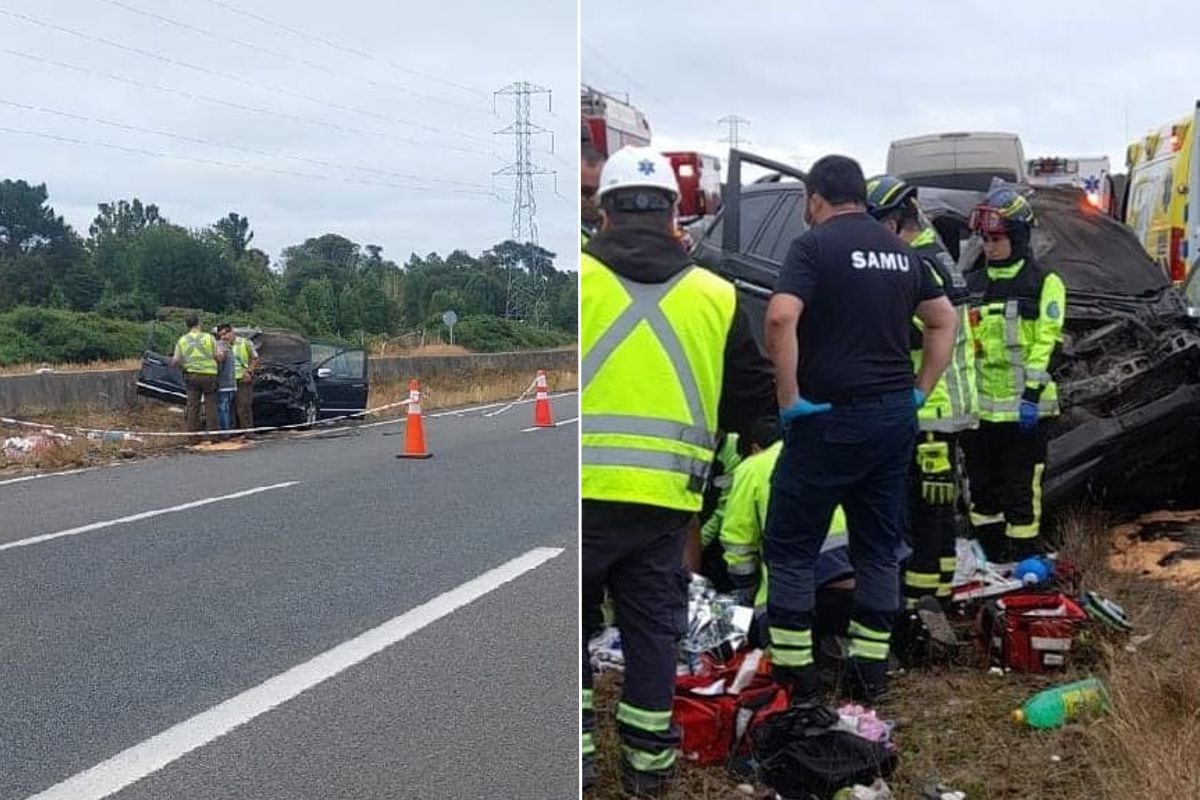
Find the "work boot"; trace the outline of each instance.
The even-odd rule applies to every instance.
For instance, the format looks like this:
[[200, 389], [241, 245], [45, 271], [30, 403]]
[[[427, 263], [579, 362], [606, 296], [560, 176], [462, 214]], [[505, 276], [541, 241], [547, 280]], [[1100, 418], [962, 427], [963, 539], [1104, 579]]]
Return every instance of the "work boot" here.
[[629, 796], [655, 798], [664, 795], [671, 785], [674, 774], [674, 770], [658, 773], [639, 772], [624, 765], [622, 772], [622, 788]]
[[859, 658], [851, 658], [847, 663], [843, 690], [850, 699], [869, 706], [876, 706], [886, 701], [888, 696], [889, 681], [886, 661], [870, 661]]
[[1015, 564], [1027, 558], [1038, 556], [1052, 556], [1057, 555], [1041, 535], [1030, 538], [1018, 538], [1008, 537], [1006, 543], [1006, 552], [1009, 561]]
[[935, 597], [926, 595], [919, 599], [915, 610], [917, 616], [924, 628], [928, 633], [931, 642], [946, 648], [952, 649], [957, 648], [959, 644], [957, 634], [947, 618], [942, 603]]
[[807, 705], [820, 705], [824, 699], [819, 670], [814, 666], [790, 669], [784, 674], [776, 675], [778, 682], [786, 687], [789, 692], [790, 705], [794, 706]]

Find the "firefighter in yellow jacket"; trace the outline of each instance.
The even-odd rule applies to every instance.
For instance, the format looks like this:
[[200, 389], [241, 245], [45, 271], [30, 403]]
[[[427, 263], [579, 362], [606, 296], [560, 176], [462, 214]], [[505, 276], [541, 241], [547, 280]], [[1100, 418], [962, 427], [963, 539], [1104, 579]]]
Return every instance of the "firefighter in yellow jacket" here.
[[[883, 175], [867, 181], [867, 202], [869, 213], [910, 246], [953, 305], [958, 320], [951, 362], [917, 413], [920, 432], [913, 465], [910, 497], [911, 537], [914, 553], [904, 573], [903, 588], [906, 612], [915, 612], [923, 597], [938, 598], [932, 610], [940, 614], [949, 601], [956, 566], [957, 508], [962, 492], [962, 470], [959, 461], [960, 435], [979, 426], [975, 384], [974, 344], [971, 339], [968, 313], [970, 297], [965, 279], [933, 229], [922, 219], [917, 202], [917, 188], [893, 176]], [[923, 343], [923, 325], [915, 316], [909, 329], [914, 370], [919, 367]]]
[[[585, 609], [597, 606], [606, 586], [610, 594], [625, 656], [625, 678], [616, 716], [621, 743], [623, 783], [631, 793], [657, 793], [670, 782], [680, 735], [670, 722], [679, 640], [684, 632], [688, 576], [682, 565], [685, 536], [702, 504], [719, 430], [743, 432], [754, 419], [775, 414], [773, 378], [730, 283], [692, 264], [672, 236], [679, 190], [668, 160], [648, 147], [618, 150], [604, 165], [597, 194], [604, 226], [583, 248], [581, 263], [581, 404], [582, 590]], [[585, 786], [594, 776], [594, 718], [589, 658], [583, 649], [582, 754]]]
[[1025, 197], [1009, 186], [999, 186], [970, 214], [970, 229], [982, 237], [986, 265], [967, 276], [972, 295], [978, 299], [971, 312], [972, 335], [975, 343], [980, 426], [964, 440], [971, 495], [970, 519], [976, 534], [994, 560], [1017, 560], [1044, 550], [1040, 534], [1042, 481], [1047, 445], [1044, 421], [1059, 414], [1057, 387], [1050, 373], [1061, 339], [1066, 306], [1066, 290], [1060, 277], [1036, 261], [1029, 243], [1036, 216]]

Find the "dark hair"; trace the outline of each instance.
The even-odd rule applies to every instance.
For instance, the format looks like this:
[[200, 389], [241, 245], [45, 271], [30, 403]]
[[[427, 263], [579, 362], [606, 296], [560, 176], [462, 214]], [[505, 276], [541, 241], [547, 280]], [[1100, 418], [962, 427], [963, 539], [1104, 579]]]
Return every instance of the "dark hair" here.
[[583, 143], [581, 147], [581, 158], [583, 162], [590, 166], [595, 166], [600, 164], [605, 161], [605, 156], [601, 151], [590, 143]]
[[829, 204], [838, 205], [853, 203], [866, 205], [866, 181], [859, 162], [845, 156], [831, 155], [823, 157], [814, 163], [808, 174], [807, 187], [810, 195], [819, 193]]
[[217, 332], [222, 333], [228, 330], [232, 331], [232, 326], [228, 323], [222, 323], [217, 326]]
[[920, 227], [921, 223], [918, 209], [915, 200], [910, 199], [893, 210], [882, 218], [881, 221], [896, 219], [901, 230]]
[[190, 328], [198, 326], [200, 322], [198, 314], [192, 313], [186, 317], [185, 322], [188, 328]]

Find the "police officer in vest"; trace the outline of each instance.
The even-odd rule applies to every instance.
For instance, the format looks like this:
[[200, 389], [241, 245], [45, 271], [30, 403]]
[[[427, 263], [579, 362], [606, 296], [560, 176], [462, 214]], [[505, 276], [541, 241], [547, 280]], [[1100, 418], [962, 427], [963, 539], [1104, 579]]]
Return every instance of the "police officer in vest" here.
[[199, 417], [202, 397], [204, 406], [205, 429], [210, 438], [219, 427], [217, 394], [218, 386], [218, 362], [225, 358], [225, 353], [218, 350], [215, 338], [211, 333], [201, 330], [199, 316], [191, 313], [186, 319], [188, 331], [178, 339], [170, 364], [182, 367], [187, 394], [186, 423], [188, 431], [197, 433], [200, 429]]
[[[769, 574], [768, 618], [773, 670], [778, 680], [791, 685], [793, 703], [820, 702], [822, 692], [813, 653], [814, 568], [836, 507], [840, 504], [845, 512], [856, 582], [849, 634], [847, 690], [873, 703], [886, 692], [890, 635], [899, 606], [899, 560], [907, 517], [909, 472], [917, 430], [916, 412], [950, 361], [955, 331], [955, 311], [916, 254], [866, 213], [866, 182], [858, 163], [842, 155], [818, 159], [807, 176], [807, 217], [813, 227], [792, 243], [766, 312], [766, 342], [774, 365], [785, 440], [773, 478], [763, 552]], [[924, 324], [924, 348], [915, 380], [910, 351], [909, 326], [914, 313]]]
[[1042, 476], [1047, 446], [1043, 420], [1059, 414], [1057, 387], [1049, 372], [1061, 341], [1067, 294], [1061, 278], [1034, 259], [1030, 245], [1032, 227], [1037, 223], [1027, 199], [1009, 186], [999, 186], [971, 213], [970, 229], [982, 237], [986, 266], [968, 273], [969, 289], [980, 299], [971, 314], [972, 332], [976, 345], [980, 427], [963, 440], [971, 494], [970, 520], [977, 535], [993, 560], [1016, 560], [1043, 550], [1040, 534]]
[[[942, 613], [950, 598], [956, 564], [957, 508], [962, 493], [962, 470], [959, 463], [959, 433], [979, 427], [975, 388], [974, 343], [970, 340], [969, 295], [964, 277], [932, 227], [923, 221], [917, 205], [917, 188], [885, 174], [867, 181], [868, 212], [915, 251], [936, 284], [942, 287], [956, 312], [957, 326], [951, 362], [918, 411], [919, 432], [911, 483], [911, 536], [914, 552], [904, 574], [905, 609], [911, 614], [922, 604], [925, 621], [935, 614], [930, 632], [937, 638], [953, 640], [953, 634]], [[918, 369], [923, 345], [923, 324], [914, 316], [910, 329], [913, 369]], [[938, 603], [922, 603], [922, 598], [937, 598]]]
[[[583, 249], [581, 263], [581, 352], [583, 382], [581, 404], [582, 580], [584, 608], [596, 606], [607, 584], [622, 639], [626, 665], [623, 692], [616, 714], [623, 755], [622, 773], [626, 788], [633, 793], [655, 793], [666, 786], [674, 770], [679, 734], [670, 722], [678, 646], [686, 621], [688, 575], [682, 565], [685, 536], [702, 500], [720, 429], [744, 433], [755, 419], [775, 414], [771, 373], [730, 283], [692, 264], [672, 236], [679, 190], [668, 160], [650, 148], [626, 147], [611, 156], [603, 170], [597, 194], [604, 226]], [[592, 683], [586, 648], [583, 653], [583, 742], [585, 785], [594, 773]]]

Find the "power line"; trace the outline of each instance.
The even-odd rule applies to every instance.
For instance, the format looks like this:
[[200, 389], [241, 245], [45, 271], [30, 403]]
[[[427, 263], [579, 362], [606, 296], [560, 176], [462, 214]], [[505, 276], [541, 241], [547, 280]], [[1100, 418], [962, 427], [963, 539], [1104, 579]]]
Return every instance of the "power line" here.
[[124, 44], [0, 8], [0, 14], [48, 29], [56, 31], [162, 62], [233, 82], [255, 89], [265, 89], [294, 98], [340, 110], [423, 130], [441, 135], [453, 135], [479, 142], [488, 141], [479, 137], [464, 133], [444, 130], [408, 120], [333, 102], [271, 84], [260, 85], [235, 74], [212, 69], [141, 48]]
[[[536, 197], [534, 191], [534, 175], [557, 174], [553, 171], [545, 169], [532, 160], [532, 136], [550, 132], [531, 121], [530, 99], [536, 95], [546, 95], [548, 111], [551, 107], [551, 90], [520, 80], [495, 92], [495, 97], [510, 96], [514, 99], [514, 122], [496, 133], [515, 137], [515, 162], [494, 174], [514, 176], [515, 188], [512, 205], [512, 239], [519, 243], [530, 243], [537, 247], [539, 240], [536, 219]], [[529, 320], [536, 325], [541, 322], [545, 308], [545, 284], [535, 276], [533, 280], [524, 280], [514, 264], [509, 268], [506, 295], [506, 318]]]
[[[0, 133], [29, 136], [82, 146], [102, 148], [130, 154], [183, 161], [202, 165], [241, 170], [248, 170], [326, 182], [333, 181], [351, 184], [397, 189], [408, 192], [420, 191], [427, 194], [430, 190], [426, 187], [415, 187], [377, 181], [371, 181], [335, 176], [320, 175], [257, 165], [202, 158], [191, 156], [184, 156], [105, 142], [85, 140], [38, 131], [0, 126]], [[444, 191], [456, 194], [468, 194], [486, 196], [500, 199], [493, 191], [462, 189], [449, 189]]]
[[[347, 77], [325, 65], [257, 44], [206, 29], [127, 4], [118, 0], [93, 0], [93, 2], [102, 3], [214, 40], [230, 43], [259, 54], [265, 54], [288, 62], [297, 63], [339, 78]], [[484, 108], [473, 106], [447, 98], [416, 92], [396, 84], [382, 83], [369, 79], [355, 77], [350, 80], [378, 89], [386, 89], [427, 101], [446, 103], [455, 107], [481, 113], [490, 113]]]
[[549, 89], [523, 81], [511, 84], [496, 92], [496, 96], [513, 96], [515, 106], [514, 122], [496, 133], [515, 136], [515, 162], [494, 173], [498, 175], [514, 176], [515, 182], [512, 228], [512, 233], [514, 241], [538, 244], [538, 234], [536, 220], [536, 199], [533, 186], [533, 177], [537, 175], [557, 175], [554, 171], [545, 169], [532, 160], [532, 136], [551, 132], [533, 123], [530, 114], [530, 100], [532, 96], [546, 94], [549, 107], [551, 93]]
[[317, 118], [310, 118], [262, 107], [252, 106], [225, 99], [159, 84], [146, 82], [109, 72], [99, 72], [58, 60], [46, 58], [10, 48], [0, 48], [0, 52], [42, 64], [49, 65], [83, 74], [107, 79], [144, 89], [149, 89], [245, 111], [320, 127], [339, 133], [376, 137], [403, 143], [468, 154], [494, 156], [494, 152], [477, 149], [473, 149], [435, 142], [429, 142], [391, 134], [365, 130], [336, 124]]
[[338, 43], [326, 38], [310, 34], [248, 11], [236, 7], [220, 0], [202, 0], [212, 5], [217, 6], [237, 15], [245, 17], [286, 32], [310, 42], [317, 43], [360, 58], [364, 58], [390, 67], [399, 71], [418, 76], [486, 98], [488, 94], [478, 88], [443, 79], [434, 75], [407, 67], [365, 51]]
[[76, 121], [92, 123], [131, 132], [154, 135], [179, 141], [234, 150], [263, 156], [282, 158], [334, 169], [353, 170], [416, 181], [488, 189], [490, 188], [483, 184], [422, 176], [409, 173], [400, 173], [360, 164], [335, 162], [269, 151], [241, 145], [179, 134], [169, 131], [147, 128], [111, 120], [83, 115], [42, 106], [30, 105], [0, 98], [0, 105], [57, 116]]

